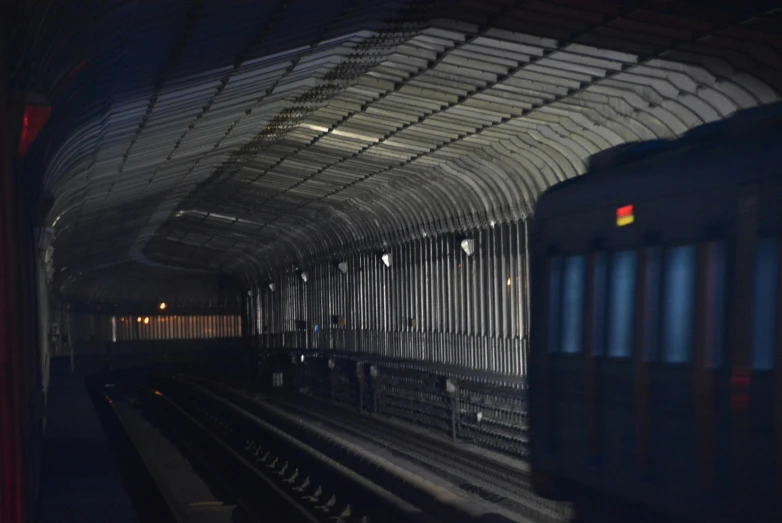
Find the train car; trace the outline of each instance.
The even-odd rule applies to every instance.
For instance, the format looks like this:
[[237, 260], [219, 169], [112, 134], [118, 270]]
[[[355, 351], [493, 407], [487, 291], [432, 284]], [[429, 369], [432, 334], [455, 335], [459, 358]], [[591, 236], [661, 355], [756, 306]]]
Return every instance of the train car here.
[[551, 187], [537, 202], [531, 246], [531, 346], [529, 378], [532, 483], [540, 496], [574, 501], [578, 519], [586, 521], [782, 521], [782, 204], [782, 103], [738, 112], [728, 119], [699, 127], [680, 138], [631, 144], [592, 156], [587, 174]]

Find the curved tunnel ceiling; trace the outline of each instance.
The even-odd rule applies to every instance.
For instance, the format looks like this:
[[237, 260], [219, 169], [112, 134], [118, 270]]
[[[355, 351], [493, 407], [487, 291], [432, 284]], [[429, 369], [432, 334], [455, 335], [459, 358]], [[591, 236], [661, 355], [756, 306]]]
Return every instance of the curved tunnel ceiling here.
[[82, 61], [71, 59], [73, 80], [40, 78], [57, 86], [52, 121], [34, 150], [43, 160], [46, 187], [57, 199], [49, 218], [56, 231], [55, 257], [66, 294], [108, 300], [118, 293], [154, 294], [161, 281], [172, 282], [181, 274], [183, 289], [222, 273], [246, 279], [311, 257], [446, 231], [456, 231], [529, 216], [537, 196], [549, 185], [582, 173], [588, 155], [626, 141], [676, 136], [697, 125], [726, 117], [737, 110], [777, 101], [782, 91], [782, 10], [771, 8], [694, 8], [683, 2], [514, 2], [502, 0], [443, 2], [290, 1], [286, 3], [194, 0], [190, 2], [137, 3], [106, 10], [94, 36], [104, 43], [103, 51]]

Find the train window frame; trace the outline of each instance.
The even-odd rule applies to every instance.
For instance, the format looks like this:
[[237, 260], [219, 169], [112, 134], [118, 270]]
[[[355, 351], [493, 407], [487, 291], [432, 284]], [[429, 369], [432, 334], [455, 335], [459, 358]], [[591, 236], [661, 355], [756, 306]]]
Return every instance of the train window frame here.
[[[704, 313], [703, 323], [704, 349], [702, 365], [706, 369], [715, 370], [721, 368], [725, 363], [727, 344], [727, 327], [729, 323], [729, 295], [731, 274], [730, 265], [731, 241], [726, 237], [721, 235], [706, 238], [701, 240], [698, 245], [707, 249], [714, 244], [717, 253], [715, 261], [714, 274], [709, 274], [713, 267], [708, 266], [710, 262], [708, 249], [706, 254], [704, 282], [707, 287], [702, 290], [705, 294], [704, 301], [710, 306]], [[716, 286], [711, 289], [707, 286], [712, 285]], [[716, 280], [709, 277], [714, 276]]]
[[611, 251], [603, 248], [591, 251], [589, 255], [594, 257], [594, 262], [593, 287], [591, 296], [589, 296], [590, 303], [587, 308], [591, 313], [591, 317], [586, 319], [592, 323], [592, 348], [590, 356], [596, 357], [600, 357], [604, 356], [606, 352], [605, 347], [606, 343], [607, 331], [608, 289], [608, 271], [610, 255]]
[[[752, 298], [751, 302], [752, 312], [750, 355], [750, 364], [753, 371], [773, 371], [775, 366], [778, 331], [777, 323], [780, 300], [778, 295], [779, 279], [779, 267], [782, 260], [780, 253], [780, 244], [782, 240], [778, 235], [759, 234], [756, 241], [755, 254], [753, 262]], [[770, 275], [774, 280], [764, 281], [759, 267], [761, 243], [770, 242], [770, 251], [774, 262], [765, 267], [769, 272], [766, 277]], [[759, 342], [758, 331], [764, 327], [767, 329], [766, 349], [761, 353], [757, 351]], [[766, 298], [770, 298], [770, 303], [765, 303], [766, 307], [760, 307], [761, 314], [758, 309], [758, 293], [759, 289]]]
[[637, 299], [637, 305], [640, 309], [640, 324], [636, 326], [641, 330], [639, 338], [641, 344], [639, 348], [641, 361], [648, 363], [660, 361], [662, 311], [663, 279], [665, 245], [657, 241], [644, 245], [640, 252], [645, 259], [645, 278], [641, 283], [644, 287], [642, 295], [644, 301]]

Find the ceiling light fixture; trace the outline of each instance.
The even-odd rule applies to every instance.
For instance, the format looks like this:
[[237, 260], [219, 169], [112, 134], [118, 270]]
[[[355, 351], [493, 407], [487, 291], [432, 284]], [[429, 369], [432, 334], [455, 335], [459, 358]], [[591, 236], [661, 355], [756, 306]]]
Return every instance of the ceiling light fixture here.
[[473, 239], [465, 239], [461, 241], [460, 245], [462, 249], [467, 255], [467, 256], [471, 256], [474, 252], [475, 248], [474, 241]]
[[390, 267], [392, 262], [392, 255], [389, 253], [383, 253], [381, 256], [381, 260], [382, 260], [386, 267]]

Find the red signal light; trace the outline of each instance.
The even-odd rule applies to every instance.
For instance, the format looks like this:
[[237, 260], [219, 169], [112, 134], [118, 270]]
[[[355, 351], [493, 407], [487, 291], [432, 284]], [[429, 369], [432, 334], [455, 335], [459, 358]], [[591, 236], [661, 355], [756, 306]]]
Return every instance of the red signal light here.
[[50, 116], [51, 110], [51, 106], [42, 106], [28, 105], [25, 109], [22, 128], [19, 145], [19, 155], [22, 156], [25, 154], [46, 124]]
[[616, 222], [618, 227], [625, 226], [630, 224], [634, 222], [634, 205], [627, 205], [616, 209]]

